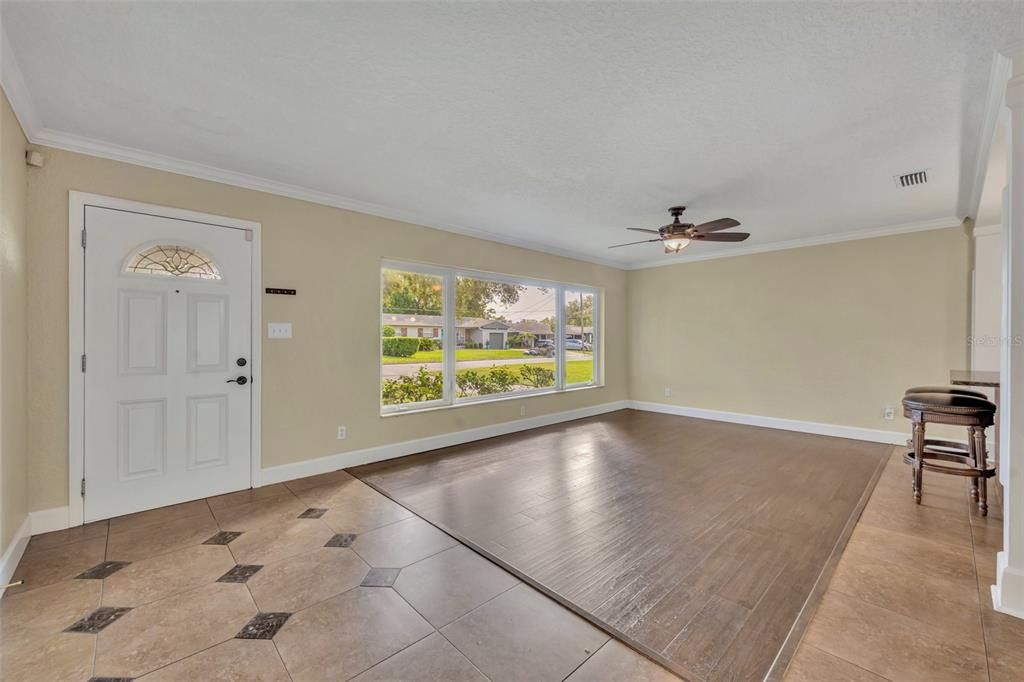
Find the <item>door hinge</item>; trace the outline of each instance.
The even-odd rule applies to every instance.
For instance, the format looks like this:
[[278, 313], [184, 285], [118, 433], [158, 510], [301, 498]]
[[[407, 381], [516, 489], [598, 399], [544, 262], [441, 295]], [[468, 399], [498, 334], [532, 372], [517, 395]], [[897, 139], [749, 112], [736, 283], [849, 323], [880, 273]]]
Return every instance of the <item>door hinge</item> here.
[[81, 481], [80, 493], [82, 497], [85, 497], [86, 493], [86, 479], [83, 477]]
[[86, 248], [86, 230], [82, 228], [81, 233], [81, 245], [83, 249]]
[[81, 370], [83, 373], [86, 372], [86, 354], [82, 354], [81, 359]]

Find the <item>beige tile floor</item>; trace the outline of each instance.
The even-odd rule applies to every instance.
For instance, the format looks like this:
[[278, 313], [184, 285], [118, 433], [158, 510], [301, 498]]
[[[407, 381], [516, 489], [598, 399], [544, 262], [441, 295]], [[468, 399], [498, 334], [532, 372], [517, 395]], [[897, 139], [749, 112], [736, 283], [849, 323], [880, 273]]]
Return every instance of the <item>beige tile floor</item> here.
[[[8, 590], [0, 602], [0, 680], [84, 681], [96, 678], [155, 680], [508, 680], [673, 680], [677, 678], [638, 654], [344, 472], [335, 473], [146, 512], [33, 538], [14, 576], [26, 584]], [[89, 632], [65, 631], [91, 615]], [[227, 530], [228, 544], [205, 544]], [[284, 626], [263, 631], [262, 619]]]
[[989, 587], [995, 581], [995, 554], [1001, 547], [1002, 523], [999, 504], [990, 504], [989, 517], [978, 516], [969, 500], [967, 479], [925, 472], [922, 505], [913, 504], [908, 466], [902, 462], [902, 449], [897, 447], [865, 509], [785, 676], [794, 682], [849, 681], [978, 681], [1004, 682], [1024, 680], [1024, 621], [993, 611]]
[[[86, 680], [103, 677], [154, 680], [477, 680], [664, 681], [678, 679], [344, 472], [335, 473], [142, 513], [33, 538], [15, 576], [26, 584], [9, 590], [0, 602], [0, 680]], [[1024, 680], [1024, 622], [992, 611], [989, 591], [1002, 532], [998, 504], [987, 519], [972, 513], [965, 480], [926, 474], [923, 505], [914, 506], [909, 490], [909, 473], [896, 450], [867, 506], [785, 675], [793, 681]], [[102, 607], [94, 632], [64, 632]], [[250, 624], [259, 613], [285, 622], [275, 633]], [[231, 531], [228, 544], [203, 544], [222, 531]], [[238, 638], [243, 632], [272, 638]], [[93, 568], [95, 577], [76, 577]]]

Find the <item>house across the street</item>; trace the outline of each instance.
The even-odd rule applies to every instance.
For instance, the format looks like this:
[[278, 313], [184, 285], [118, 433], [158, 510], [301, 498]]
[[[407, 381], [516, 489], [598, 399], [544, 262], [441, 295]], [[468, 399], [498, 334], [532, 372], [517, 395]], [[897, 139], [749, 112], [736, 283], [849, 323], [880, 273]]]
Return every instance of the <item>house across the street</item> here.
[[[508, 335], [513, 326], [501, 321], [484, 318], [456, 318], [456, 343], [460, 348], [469, 345], [490, 349], [508, 349]], [[395, 336], [442, 339], [443, 334], [443, 324], [441, 316], [433, 315], [416, 315], [383, 313], [382, 318], [382, 325], [391, 327], [395, 332]]]
[[511, 333], [520, 335], [527, 334], [532, 335], [519, 345], [526, 347], [530, 347], [535, 346], [538, 341], [554, 341], [554, 334], [549, 324], [544, 322], [540, 322], [535, 320], [523, 320], [523, 321], [512, 323], [511, 328]]

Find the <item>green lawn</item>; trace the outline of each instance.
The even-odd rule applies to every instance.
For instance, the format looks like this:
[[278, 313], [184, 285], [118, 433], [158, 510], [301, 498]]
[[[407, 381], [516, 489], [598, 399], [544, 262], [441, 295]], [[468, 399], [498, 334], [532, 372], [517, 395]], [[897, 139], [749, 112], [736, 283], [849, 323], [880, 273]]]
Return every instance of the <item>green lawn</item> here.
[[[492, 360], [528, 357], [522, 349], [494, 350], [479, 349], [456, 349], [456, 361]], [[442, 351], [437, 349], [432, 351], [419, 351], [410, 357], [396, 357], [384, 356], [382, 360], [383, 364], [410, 364], [442, 362]]]

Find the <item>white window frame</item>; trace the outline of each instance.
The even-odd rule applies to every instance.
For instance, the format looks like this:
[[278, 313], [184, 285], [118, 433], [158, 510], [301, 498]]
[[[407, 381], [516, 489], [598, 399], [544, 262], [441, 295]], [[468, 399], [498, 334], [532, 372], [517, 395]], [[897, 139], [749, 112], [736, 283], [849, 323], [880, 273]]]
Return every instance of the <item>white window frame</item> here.
[[[601, 324], [602, 290], [592, 286], [450, 267], [437, 266], [404, 261], [382, 260], [380, 267], [379, 297], [377, 311], [378, 319], [383, 313], [384, 270], [395, 270], [437, 276], [442, 279], [443, 294], [442, 299], [442, 374], [444, 378], [443, 398], [436, 400], [385, 406], [382, 401], [384, 376], [382, 339], [378, 357], [380, 369], [378, 397], [382, 417], [443, 408], [448, 408], [487, 402], [495, 402], [603, 386], [601, 355], [603, 351], [603, 336]], [[556, 328], [554, 332], [555, 339], [555, 386], [497, 394], [458, 398], [455, 382], [457, 337], [456, 326], [456, 285], [458, 277], [464, 277], [517, 285], [546, 288], [554, 291]], [[580, 292], [594, 296], [592, 354], [593, 372], [591, 382], [567, 385], [565, 367], [565, 291]]]

